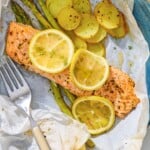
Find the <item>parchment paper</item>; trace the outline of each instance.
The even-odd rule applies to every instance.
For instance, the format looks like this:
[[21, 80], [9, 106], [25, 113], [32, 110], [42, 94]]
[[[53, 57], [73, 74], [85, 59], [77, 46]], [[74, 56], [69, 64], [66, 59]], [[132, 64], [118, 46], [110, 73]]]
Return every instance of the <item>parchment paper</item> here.
[[[135, 91], [137, 95], [141, 101], [138, 105], [136, 109], [131, 112], [127, 117], [122, 120], [117, 120], [114, 128], [108, 132], [102, 135], [93, 138], [96, 144], [96, 149], [103, 150], [140, 150], [146, 132], [149, 115], [149, 106], [146, 88], [145, 77], [145, 63], [149, 55], [149, 51], [148, 46], [141, 32], [138, 27], [130, 9], [134, 8], [133, 7], [133, 0], [127, 0], [128, 5], [124, 0], [113, 0], [113, 2], [125, 15], [129, 28], [130, 32], [125, 38], [118, 40], [113, 38], [109, 36], [106, 42], [106, 57], [109, 63], [110, 64], [119, 68], [127, 73], [132, 77], [135, 82]], [[47, 80], [37, 75], [28, 72], [20, 68], [31, 87], [33, 95], [32, 106], [34, 108], [39, 108], [52, 107], [59, 110], [53, 99], [52, 95], [48, 92], [49, 90], [49, 84]], [[2, 81], [0, 81], [0, 89], [1, 93], [6, 94], [4, 88]], [[1, 15], [8, 15], [13, 14], [9, 11], [5, 10]], [[8, 23], [13, 17], [12, 15], [12, 18], [8, 17], [4, 24], [5, 28]], [[30, 143], [31, 147], [28, 145], [27, 149], [33, 148], [32, 145], [34, 143]], [[17, 135], [16, 139], [21, 140], [22, 136], [20, 134], [19, 138]], [[97, 0], [93, 0], [92, 2], [94, 6], [97, 2]], [[20, 144], [24, 144], [29, 144], [26, 140]], [[12, 140], [9, 135], [7, 139]], [[4, 43], [0, 43], [1, 46]], [[42, 86], [42, 92], [40, 91]], [[129, 4], [131, 4], [129, 9]]]

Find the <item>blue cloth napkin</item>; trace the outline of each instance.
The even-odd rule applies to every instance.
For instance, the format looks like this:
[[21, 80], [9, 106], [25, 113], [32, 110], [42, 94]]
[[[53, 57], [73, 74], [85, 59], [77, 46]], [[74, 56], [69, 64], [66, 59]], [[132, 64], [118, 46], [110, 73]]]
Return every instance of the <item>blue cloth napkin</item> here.
[[[143, 34], [149, 45], [149, 49], [150, 47], [150, 0], [148, 3], [148, 0], [135, 0], [134, 3], [134, 5], [133, 14]], [[149, 58], [146, 65], [146, 75], [147, 87], [149, 99], [150, 99], [150, 58]]]
[[[134, 5], [133, 14], [138, 24], [138, 25], [140, 28], [147, 42], [148, 42], [149, 48], [150, 50], [150, 1], [148, 0], [134, 0]], [[146, 78], [147, 88], [149, 100], [150, 100], [150, 56], [146, 64]], [[150, 125], [150, 122], [149, 123]]]

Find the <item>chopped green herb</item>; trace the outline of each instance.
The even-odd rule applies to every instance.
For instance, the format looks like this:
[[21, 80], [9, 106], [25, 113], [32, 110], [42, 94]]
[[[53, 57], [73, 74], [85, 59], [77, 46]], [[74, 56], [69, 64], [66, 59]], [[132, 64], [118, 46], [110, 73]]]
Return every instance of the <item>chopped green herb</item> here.
[[130, 51], [133, 47], [129, 45], [128, 48]]
[[129, 62], [129, 66], [132, 67], [133, 66], [133, 62]]

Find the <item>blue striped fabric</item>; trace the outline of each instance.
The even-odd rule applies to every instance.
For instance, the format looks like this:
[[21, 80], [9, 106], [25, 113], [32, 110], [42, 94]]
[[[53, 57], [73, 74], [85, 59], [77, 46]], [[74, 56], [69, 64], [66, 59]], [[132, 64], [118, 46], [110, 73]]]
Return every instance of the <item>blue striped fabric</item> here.
[[[134, 0], [134, 5], [133, 14], [143, 34], [147, 42], [148, 42], [149, 48], [150, 50], [150, 0]], [[147, 89], [149, 100], [150, 102], [150, 56], [146, 64], [146, 77]], [[149, 121], [149, 126], [150, 124], [150, 119]]]
[[[149, 49], [150, 47], [150, 0], [134, 0], [134, 5], [133, 14], [143, 34], [149, 45]], [[149, 100], [150, 100], [150, 56], [146, 64], [146, 76], [147, 88]]]

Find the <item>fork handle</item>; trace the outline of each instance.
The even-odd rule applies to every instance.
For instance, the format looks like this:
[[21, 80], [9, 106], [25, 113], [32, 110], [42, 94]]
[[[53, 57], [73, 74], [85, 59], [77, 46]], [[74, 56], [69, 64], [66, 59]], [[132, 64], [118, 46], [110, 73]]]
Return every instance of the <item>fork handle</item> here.
[[50, 150], [50, 148], [48, 144], [41, 131], [41, 130], [38, 125], [34, 127], [33, 126], [32, 131], [34, 136], [40, 148], [40, 150]]

